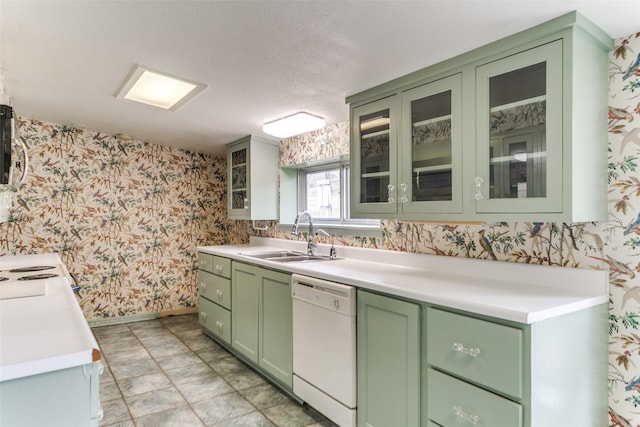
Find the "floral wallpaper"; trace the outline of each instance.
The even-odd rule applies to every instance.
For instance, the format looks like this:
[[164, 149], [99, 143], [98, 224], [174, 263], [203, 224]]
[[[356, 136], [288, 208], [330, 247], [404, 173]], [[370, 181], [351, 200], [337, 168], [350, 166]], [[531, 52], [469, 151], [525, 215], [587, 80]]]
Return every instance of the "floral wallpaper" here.
[[[609, 427], [640, 427], [640, 256], [640, 170], [637, 165], [640, 154], [640, 32], [618, 41], [610, 56], [609, 101], [609, 221], [602, 223], [573, 224], [532, 222], [479, 225], [453, 224], [448, 225], [392, 220], [382, 220], [382, 238], [350, 236], [336, 236], [336, 241], [343, 245], [442, 255], [577, 268], [602, 268], [610, 271], [609, 362]], [[281, 142], [281, 166], [329, 158], [349, 153], [348, 123], [333, 126], [327, 131], [321, 130]], [[504, 111], [496, 120], [496, 129], [504, 130], [512, 127], [513, 117], [524, 112], [520, 111]], [[525, 113], [531, 120], [530, 124], [539, 124], [545, 110], [544, 103], [531, 105]], [[272, 229], [270, 236], [286, 239], [293, 238], [287, 234]]]
[[0, 225], [0, 255], [57, 252], [80, 284], [79, 301], [88, 320], [195, 309], [197, 298], [196, 245], [245, 241], [248, 235], [246, 225], [226, 221], [226, 161], [196, 153], [140, 142], [125, 136], [114, 136], [72, 127], [22, 118], [19, 122], [19, 135], [28, 147], [30, 162], [28, 182], [15, 195], [9, 221]]

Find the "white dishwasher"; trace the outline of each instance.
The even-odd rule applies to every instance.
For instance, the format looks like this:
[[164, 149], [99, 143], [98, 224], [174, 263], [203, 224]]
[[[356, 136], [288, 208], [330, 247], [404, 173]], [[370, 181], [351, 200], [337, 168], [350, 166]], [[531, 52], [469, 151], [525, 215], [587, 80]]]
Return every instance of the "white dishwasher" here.
[[340, 426], [356, 426], [356, 291], [354, 287], [295, 274], [292, 277], [293, 339], [293, 390], [296, 395]]

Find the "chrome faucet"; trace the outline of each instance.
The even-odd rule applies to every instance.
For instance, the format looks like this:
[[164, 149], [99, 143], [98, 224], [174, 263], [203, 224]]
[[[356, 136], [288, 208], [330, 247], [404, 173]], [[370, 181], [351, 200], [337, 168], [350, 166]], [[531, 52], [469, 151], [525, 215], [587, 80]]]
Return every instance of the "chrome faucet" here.
[[313, 235], [314, 237], [312, 218], [311, 214], [307, 211], [303, 211], [299, 212], [295, 219], [294, 225], [293, 225], [291, 233], [293, 235], [298, 236], [299, 220], [306, 216], [309, 224], [308, 230], [308, 234], [307, 255], [314, 255], [314, 248], [317, 246], [313, 240]]
[[329, 260], [333, 260], [337, 259], [337, 254], [336, 249], [334, 245], [334, 236], [329, 234], [323, 229], [318, 229], [316, 233], [316, 235], [320, 233], [330, 238], [331, 246], [329, 253]]

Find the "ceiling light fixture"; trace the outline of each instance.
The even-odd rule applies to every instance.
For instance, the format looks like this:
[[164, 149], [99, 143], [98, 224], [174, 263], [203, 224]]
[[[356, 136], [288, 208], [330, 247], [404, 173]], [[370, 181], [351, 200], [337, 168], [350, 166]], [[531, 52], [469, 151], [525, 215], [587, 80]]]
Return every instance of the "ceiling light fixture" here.
[[136, 66], [125, 82], [116, 96], [119, 99], [125, 99], [142, 103], [167, 110], [175, 111], [196, 95], [205, 89], [207, 85], [171, 76], [165, 73], [161, 73], [138, 66]]
[[325, 126], [325, 120], [321, 117], [304, 112], [300, 112], [295, 114], [264, 124], [262, 130], [266, 133], [270, 135], [282, 138], [287, 138], [296, 135], [316, 130]]

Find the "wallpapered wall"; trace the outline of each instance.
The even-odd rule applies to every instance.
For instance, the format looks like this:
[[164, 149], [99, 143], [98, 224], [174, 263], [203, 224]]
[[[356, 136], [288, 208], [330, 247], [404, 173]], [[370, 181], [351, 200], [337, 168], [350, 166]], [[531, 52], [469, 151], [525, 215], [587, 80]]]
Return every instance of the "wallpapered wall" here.
[[90, 320], [189, 309], [197, 305], [196, 245], [221, 244], [247, 240], [246, 224], [226, 221], [226, 162], [222, 159], [132, 140], [124, 136], [113, 136], [72, 127], [20, 118], [19, 135], [28, 147], [30, 162], [28, 182], [13, 197], [14, 205], [8, 222], [0, 225], [0, 254], [58, 252], [70, 271], [75, 274], [81, 287], [79, 298], [85, 316]]
[[[609, 134], [609, 221], [605, 223], [573, 224], [551, 223], [503, 223], [495, 226], [481, 225], [439, 225], [388, 220], [382, 220], [383, 239], [343, 236], [335, 237], [343, 245], [368, 247], [430, 254], [456, 256], [577, 268], [601, 268], [610, 271], [610, 353], [609, 368], [610, 406], [609, 410], [610, 426], [628, 427], [640, 425], [640, 279], [640, 210], [640, 171], [637, 166], [640, 155], [640, 33], [618, 40], [610, 58]], [[280, 165], [285, 166], [334, 157], [349, 153], [348, 122], [282, 141]], [[269, 236], [290, 239], [290, 235], [272, 229]], [[489, 252], [479, 243], [483, 238], [487, 238], [491, 248]]]

